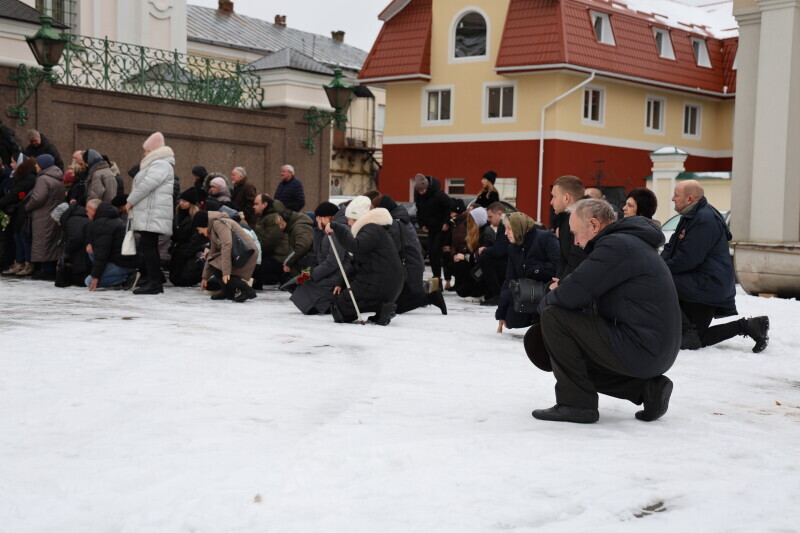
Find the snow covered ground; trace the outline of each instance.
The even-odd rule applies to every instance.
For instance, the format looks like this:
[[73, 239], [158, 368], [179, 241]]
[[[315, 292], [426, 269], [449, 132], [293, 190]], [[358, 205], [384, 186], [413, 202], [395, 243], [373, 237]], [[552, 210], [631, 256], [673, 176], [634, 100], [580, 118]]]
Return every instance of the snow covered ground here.
[[769, 314], [772, 325], [771, 344], [763, 354], [751, 354], [751, 340], [739, 338], [697, 352], [682, 352], [669, 375], [676, 384], [669, 412], [660, 422], [644, 423], [634, 419], [635, 405], [601, 396], [599, 422], [588, 426], [536, 421], [529, 412], [554, 404], [553, 376], [535, 369], [523, 353], [520, 330], [497, 335], [491, 309], [466, 302], [448, 292], [449, 317], [430, 307], [396, 318], [389, 327], [334, 324], [329, 317], [302, 317], [281, 292], [261, 292], [254, 302], [211, 302], [196, 289], [168, 289], [162, 297], [56, 288], [47, 283], [1, 279], [0, 288], [0, 533], [308, 532], [659, 531], [798, 531], [800, 524], [800, 368], [797, 301], [737, 296], [742, 315]]

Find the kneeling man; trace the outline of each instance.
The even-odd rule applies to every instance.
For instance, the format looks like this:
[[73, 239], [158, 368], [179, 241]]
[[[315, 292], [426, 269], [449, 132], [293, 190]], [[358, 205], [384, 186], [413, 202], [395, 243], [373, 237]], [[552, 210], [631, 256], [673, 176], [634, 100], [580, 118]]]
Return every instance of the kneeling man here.
[[663, 233], [649, 220], [639, 216], [631, 217], [616, 222], [616, 213], [610, 204], [603, 200], [587, 199], [577, 202], [570, 216], [569, 224], [575, 243], [586, 251], [588, 257], [543, 299], [539, 307], [543, 335], [556, 380], [556, 405], [551, 408], [532, 411], [535, 419], [589, 423], [598, 421], [598, 393], [628, 400], [645, 408], [636, 413], [636, 418], [646, 421], [656, 420], [666, 413], [673, 384], [663, 375], [674, 363], [681, 344], [681, 314], [676, 291], [670, 272], [656, 250], [665, 243]]

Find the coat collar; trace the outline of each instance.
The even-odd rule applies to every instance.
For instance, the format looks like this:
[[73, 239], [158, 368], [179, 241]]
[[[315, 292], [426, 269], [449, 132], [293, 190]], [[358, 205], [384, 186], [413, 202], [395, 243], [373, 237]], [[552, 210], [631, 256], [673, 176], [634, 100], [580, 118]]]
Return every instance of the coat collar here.
[[393, 223], [393, 219], [389, 211], [384, 208], [376, 208], [361, 216], [354, 224], [351, 230], [354, 237], [356, 237], [359, 231], [367, 224], [376, 224], [382, 226], [389, 226]]

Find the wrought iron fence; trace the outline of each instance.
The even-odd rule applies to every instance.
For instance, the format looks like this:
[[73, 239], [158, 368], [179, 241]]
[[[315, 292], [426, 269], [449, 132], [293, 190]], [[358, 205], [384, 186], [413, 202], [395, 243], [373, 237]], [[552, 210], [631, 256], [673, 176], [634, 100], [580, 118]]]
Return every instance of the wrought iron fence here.
[[264, 92], [258, 75], [243, 69], [238, 63], [129, 44], [103, 39], [69, 34], [70, 41], [66, 47], [59, 66], [58, 83], [69, 85], [187, 101], [244, 108], [261, 108]]
[[375, 150], [381, 150], [383, 142], [383, 132], [377, 130], [352, 127], [348, 126], [345, 131], [340, 132], [338, 131], [334, 132], [334, 146], [342, 148], [357, 148]]

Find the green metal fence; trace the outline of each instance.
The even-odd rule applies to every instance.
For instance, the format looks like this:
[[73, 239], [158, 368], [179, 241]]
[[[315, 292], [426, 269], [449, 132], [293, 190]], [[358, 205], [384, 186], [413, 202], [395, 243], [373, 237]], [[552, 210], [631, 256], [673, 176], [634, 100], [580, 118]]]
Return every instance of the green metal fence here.
[[68, 85], [195, 102], [244, 108], [261, 108], [264, 93], [259, 76], [246, 70], [237, 62], [231, 62], [96, 38], [69, 34], [69, 41], [59, 64], [58, 83]]

